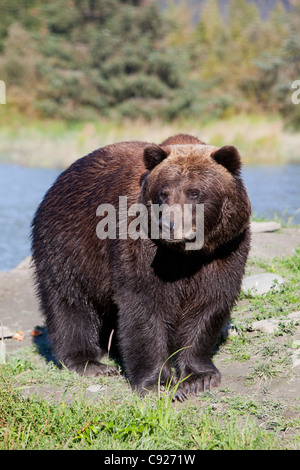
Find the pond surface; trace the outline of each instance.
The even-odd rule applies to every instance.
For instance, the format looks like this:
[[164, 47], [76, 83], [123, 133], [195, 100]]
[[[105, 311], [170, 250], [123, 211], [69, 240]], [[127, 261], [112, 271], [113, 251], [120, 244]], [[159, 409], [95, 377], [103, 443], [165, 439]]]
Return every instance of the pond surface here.
[[[37, 207], [47, 190], [55, 180], [61, 171], [54, 169], [28, 168], [12, 165], [0, 165], [0, 271], [5, 271], [13, 268], [30, 254], [30, 227], [31, 221]], [[258, 217], [272, 218], [276, 214], [286, 221], [291, 217], [293, 223], [300, 224], [300, 210], [296, 213], [300, 206], [300, 165], [285, 165], [283, 166], [248, 166], [243, 169], [243, 175], [251, 201], [254, 214]]]
[[11, 269], [21, 262], [24, 258], [30, 254], [30, 224], [37, 207], [46, 192], [61, 171], [50, 169], [30, 168], [12, 165], [0, 165], [0, 271], [5, 271]]
[[275, 213], [286, 222], [291, 222], [295, 224], [300, 224], [300, 165], [290, 164], [288, 165], [264, 166], [248, 166], [243, 169], [243, 178], [246, 185], [252, 206], [253, 214], [258, 217], [262, 217], [272, 219]]

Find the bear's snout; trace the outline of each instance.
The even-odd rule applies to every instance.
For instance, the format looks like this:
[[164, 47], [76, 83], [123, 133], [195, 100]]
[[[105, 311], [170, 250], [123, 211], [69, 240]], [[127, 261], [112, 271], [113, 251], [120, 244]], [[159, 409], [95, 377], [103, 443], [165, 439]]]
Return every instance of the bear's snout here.
[[159, 220], [159, 227], [161, 231], [167, 230], [171, 232], [175, 231], [174, 230], [174, 222], [169, 219], [162, 216]]

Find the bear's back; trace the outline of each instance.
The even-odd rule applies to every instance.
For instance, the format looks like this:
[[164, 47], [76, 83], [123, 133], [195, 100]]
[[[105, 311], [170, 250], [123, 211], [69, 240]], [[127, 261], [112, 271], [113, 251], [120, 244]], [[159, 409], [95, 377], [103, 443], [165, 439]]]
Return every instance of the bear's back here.
[[91, 153], [77, 160], [69, 167], [61, 173], [53, 185], [46, 194], [40, 208], [48, 212], [48, 216], [57, 216], [61, 209], [65, 214], [69, 210], [75, 211], [90, 208], [94, 211], [99, 204], [104, 203], [117, 204], [119, 195], [127, 195], [134, 199], [138, 197], [140, 177], [146, 171], [143, 162], [143, 150], [147, 143], [139, 142], [122, 142], [124, 143], [114, 144], [98, 149]]

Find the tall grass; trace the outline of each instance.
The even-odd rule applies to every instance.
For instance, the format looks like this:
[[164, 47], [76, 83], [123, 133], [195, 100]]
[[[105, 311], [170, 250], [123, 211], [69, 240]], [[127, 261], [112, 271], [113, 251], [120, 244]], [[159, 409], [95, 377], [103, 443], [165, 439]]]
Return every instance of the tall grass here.
[[213, 145], [221, 146], [228, 144], [236, 145], [239, 149], [245, 164], [257, 164], [284, 163], [288, 161], [300, 161], [300, 134], [291, 134], [286, 131], [280, 118], [275, 116], [239, 115], [222, 120], [206, 122], [205, 120], [167, 123], [156, 120], [147, 122], [141, 120], [131, 121], [100, 121], [76, 123], [61, 121], [26, 121], [21, 118], [16, 118], [1, 126], [0, 133], [0, 163], [16, 163], [28, 166], [57, 167], [65, 167], [78, 158], [98, 148], [114, 142], [126, 140], [140, 140], [159, 143], [171, 135], [178, 133], [190, 133]]

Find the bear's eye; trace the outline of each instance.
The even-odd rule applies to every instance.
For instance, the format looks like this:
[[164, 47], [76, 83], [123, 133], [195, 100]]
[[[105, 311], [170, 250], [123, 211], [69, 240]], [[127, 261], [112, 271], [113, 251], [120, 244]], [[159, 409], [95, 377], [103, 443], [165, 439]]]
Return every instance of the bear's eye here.
[[167, 199], [169, 195], [169, 192], [166, 190], [162, 190], [160, 193], [160, 198], [163, 199]]
[[194, 200], [198, 199], [199, 195], [199, 191], [197, 190], [192, 190], [188, 192], [188, 197], [193, 200]]

